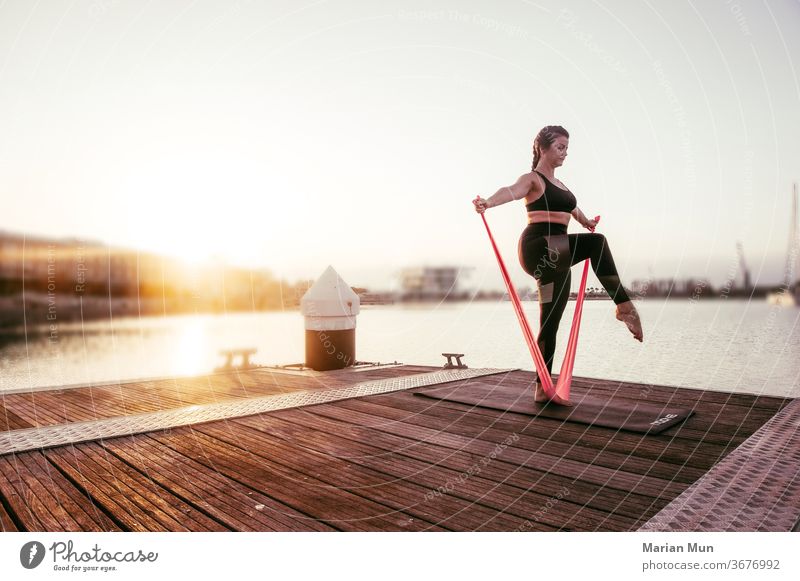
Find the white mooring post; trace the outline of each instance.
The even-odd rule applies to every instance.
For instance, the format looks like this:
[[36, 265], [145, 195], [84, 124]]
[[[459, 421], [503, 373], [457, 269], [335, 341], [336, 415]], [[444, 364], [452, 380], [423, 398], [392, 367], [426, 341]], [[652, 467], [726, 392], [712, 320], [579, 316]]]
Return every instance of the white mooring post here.
[[305, 318], [305, 366], [320, 371], [343, 368], [355, 364], [355, 337], [356, 317], [360, 308], [360, 300], [357, 294], [348, 286], [330, 265], [301, 298], [301, 312]]

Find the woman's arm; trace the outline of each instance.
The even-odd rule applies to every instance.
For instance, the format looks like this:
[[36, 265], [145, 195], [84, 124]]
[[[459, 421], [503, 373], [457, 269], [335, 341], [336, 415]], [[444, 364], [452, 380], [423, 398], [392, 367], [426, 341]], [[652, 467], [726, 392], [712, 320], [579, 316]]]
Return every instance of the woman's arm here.
[[534, 184], [532, 172], [522, 176], [511, 186], [501, 188], [494, 194], [487, 199], [487, 207], [491, 208], [505, 203], [524, 198], [527, 196]]
[[473, 202], [478, 212], [481, 213], [486, 209], [500, 205], [511, 201], [525, 198], [530, 193], [532, 188], [536, 188], [538, 185], [533, 176], [533, 172], [521, 176], [512, 186], [502, 187], [495, 193], [487, 199], [483, 199], [478, 196]]
[[590, 230], [593, 230], [597, 223], [595, 220], [587, 218], [577, 206], [570, 214], [584, 227]]

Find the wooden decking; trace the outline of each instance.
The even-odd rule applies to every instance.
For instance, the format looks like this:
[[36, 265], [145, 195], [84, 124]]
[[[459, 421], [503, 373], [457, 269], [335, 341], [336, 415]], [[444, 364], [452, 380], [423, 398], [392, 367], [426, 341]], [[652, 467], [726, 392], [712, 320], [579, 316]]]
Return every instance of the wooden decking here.
[[[360, 381], [385, 377], [389, 368], [367, 368], [357, 371], [342, 370], [320, 373], [279, 372], [270, 368], [258, 368], [246, 371], [237, 371], [187, 378], [183, 377], [66, 389], [57, 389], [0, 395], [0, 431], [91, 420], [177, 408], [189, 405], [198, 405], [291, 392], [297, 390], [327, 389], [348, 386]], [[430, 367], [403, 366], [404, 373], [417, 373], [430, 370]]]
[[[59, 531], [82, 530], [412, 531], [439, 530], [470, 531], [628, 531], [637, 529], [745, 440], [792, 399], [742, 395], [576, 378], [572, 390], [577, 394], [590, 390], [616, 400], [643, 400], [693, 406], [696, 413], [684, 423], [658, 435], [642, 435], [414, 397], [411, 389], [130, 436], [0, 456], [0, 526], [4, 530]], [[305, 376], [265, 368], [201, 377], [5, 396], [0, 407], [0, 428], [13, 430], [308, 389], [331, 389], [366, 381], [438, 370], [423, 365], [358, 370], [349, 369]], [[488, 385], [531, 382], [532, 372], [515, 371], [463, 381]]]

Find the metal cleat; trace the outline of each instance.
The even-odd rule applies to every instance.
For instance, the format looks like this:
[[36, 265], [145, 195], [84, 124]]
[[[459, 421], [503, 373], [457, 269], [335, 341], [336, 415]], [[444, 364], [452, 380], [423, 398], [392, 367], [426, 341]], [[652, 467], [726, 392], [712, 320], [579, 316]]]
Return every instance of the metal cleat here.
[[[443, 353], [441, 354], [447, 358], [447, 362], [444, 366], [444, 369], [466, 369], [469, 367], [467, 365], [462, 363], [461, 358], [465, 354], [451, 353]], [[453, 364], [452, 357], [456, 357], [457, 364]]]
[[[223, 366], [215, 368], [217, 372], [237, 370], [245, 370], [257, 366], [250, 363], [250, 356], [256, 353], [258, 349], [252, 348], [248, 349], [221, 350], [220, 354], [226, 356], [226, 360]], [[240, 355], [242, 359], [242, 363], [238, 366], [234, 365], [233, 360], [236, 355]]]

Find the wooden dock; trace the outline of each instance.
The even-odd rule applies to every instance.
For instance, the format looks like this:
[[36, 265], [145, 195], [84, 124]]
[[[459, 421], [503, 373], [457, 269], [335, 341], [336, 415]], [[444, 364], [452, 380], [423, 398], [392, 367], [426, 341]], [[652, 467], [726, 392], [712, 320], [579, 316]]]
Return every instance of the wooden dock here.
[[[791, 403], [792, 399], [574, 378], [573, 394], [591, 392], [619, 402], [677, 403], [695, 409], [690, 419], [657, 435], [645, 435], [415, 397], [411, 388], [130, 435], [0, 455], [0, 528], [5, 531], [447, 531], [636, 531], [676, 499]], [[0, 431], [10, 435], [36, 427], [64, 425], [305, 391], [325, 391], [440, 371], [441, 367], [398, 365], [347, 369], [320, 373], [261, 368], [190, 378], [176, 378], [5, 395], [0, 406]], [[528, 371], [510, 370], [460, 381], [471, 385], [530, 384], [534, 374]]]

